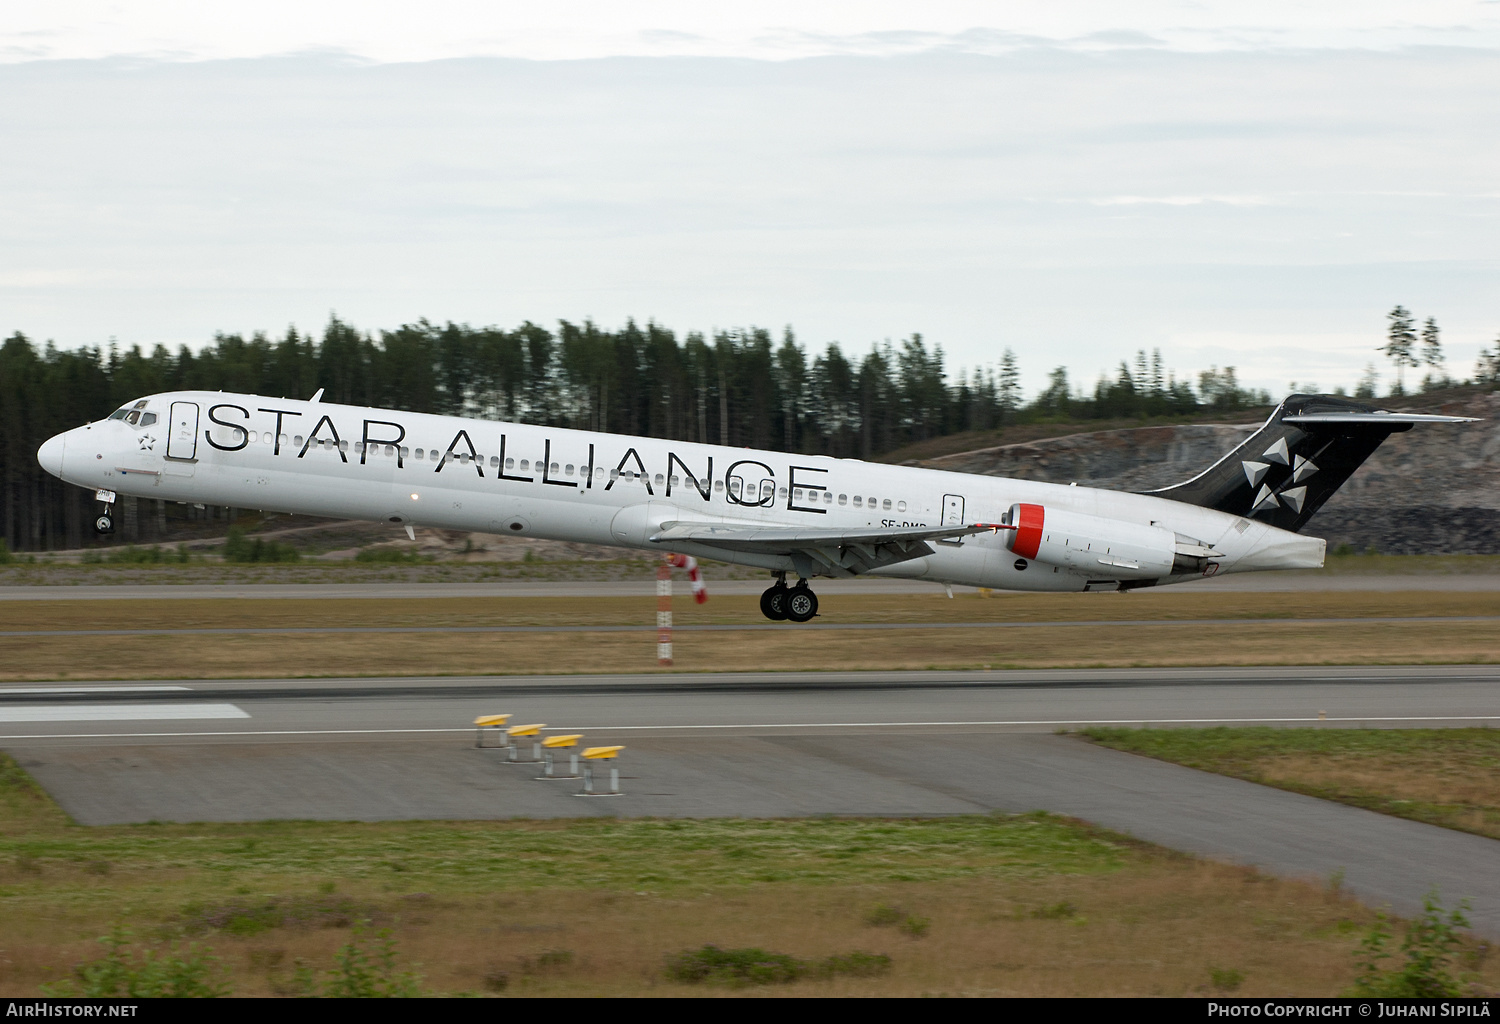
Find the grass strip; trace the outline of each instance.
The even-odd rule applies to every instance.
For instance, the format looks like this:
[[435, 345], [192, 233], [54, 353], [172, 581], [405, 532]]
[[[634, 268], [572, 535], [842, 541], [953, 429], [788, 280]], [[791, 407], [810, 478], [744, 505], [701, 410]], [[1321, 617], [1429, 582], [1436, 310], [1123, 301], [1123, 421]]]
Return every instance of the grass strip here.
[[[876, 631], [726, 631], [676, 634], [673, 672], [1027, 669], [1174, 666], [1489, 664], [1500, 662], [1500, 633], [1491, 622], [1280, 624], [1273, 630], [1254, 620], [1212, 628], [1172, 623], [1020, 627], [1011, 629], [959, 628]], [[1, 642], [0, 682], [38, 681], [426, 676], [487, 676], [657, 672], [655, 634], [643, 631], [518, 634], [372, 634], [109, 636], [24, 637]]]
[[1156, 729], [1091, 728], [1081, 734], [1090, 740], [1117, 749], [1405, 818], [1500, 839], [1500, 730], [1481, 728], [1451, 729], [1244, 728]]
[[[247, 627], [278, 628], [634, 625], [655, 628], [655, 592], [644, 592], [640, 597], [435, 597], [418, 600], [370, 598], [223, 598], [161, 603], [136, 599], [22, 602], [6, 602], [4, 631], [50, 629], [211, 628]], [[1182, 621], [1212, 619], [1241, 619], [1262, 621], [1483, 616], [1500, 616], [1500, 592], [1351, 592], [1332, 598], [1326, 593], [1215, 593], [1184, 589], [1135, 594], [996, 594], [987, 598], [970, 593], [949, 600], [936, 590], [929, 594], [830, 594], [824, 598], [819, 623], [1023, 622]], [[684, 595], [674, 606], [674, 622], [680, 625], [766, 624], [755, 595], [715, 595], [704, 605], [696, 605]]]

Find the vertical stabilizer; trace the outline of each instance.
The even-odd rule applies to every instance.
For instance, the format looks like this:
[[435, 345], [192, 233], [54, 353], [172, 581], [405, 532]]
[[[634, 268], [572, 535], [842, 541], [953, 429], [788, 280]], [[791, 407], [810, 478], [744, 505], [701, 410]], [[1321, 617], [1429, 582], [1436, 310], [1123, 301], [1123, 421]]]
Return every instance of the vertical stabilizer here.
[[1319, 395], [1293, 395], [1284, 400], [1256, 433], [1213, 466], [1183, 483], [1146, 493], [1238, 515], [1290, 531], [1298, 531], [1388, 436], [1422, 422], [1468, 422], [1471, 418], [1386, 412], [1342, 397]]

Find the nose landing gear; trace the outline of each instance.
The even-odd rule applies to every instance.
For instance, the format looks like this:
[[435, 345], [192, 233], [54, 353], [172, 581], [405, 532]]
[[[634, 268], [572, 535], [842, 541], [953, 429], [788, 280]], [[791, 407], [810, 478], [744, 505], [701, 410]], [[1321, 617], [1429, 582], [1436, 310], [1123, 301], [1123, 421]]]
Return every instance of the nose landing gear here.
[[112, 513], [112, 506], [116, 498], [115, 492], [103, 489], [96, 491], [96, 499], [104, 503], [103, 512], [97, 516], [94, 522], [95, 531], [100, 534], [109, 534], [113, 532], [114, 528]]
[[795, 587], [786, 587], [784, 576], [778, 576], [777, 582], [762, 593], [760, 601], [761, 610], [765, 617], [774, 621], [788, 620], [799, 623], [809, 621], [818, 614], [818, 599], [805, 579], [799, 581]]

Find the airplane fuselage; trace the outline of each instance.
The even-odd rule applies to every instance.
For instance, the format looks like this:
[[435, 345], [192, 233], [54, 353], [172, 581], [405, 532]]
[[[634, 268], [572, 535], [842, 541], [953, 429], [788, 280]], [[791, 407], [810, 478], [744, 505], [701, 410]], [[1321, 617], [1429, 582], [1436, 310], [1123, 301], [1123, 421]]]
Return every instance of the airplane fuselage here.
[[[663, 551], [651, 538], [673, 523], [871, 530], [1002, 522], [1019, 502], [1062, 513], [1169, 531], [1212, 555], [1192, 563], [1192, 570], [1142, 577], [1138, 569], [1126, 585], [1168, 584], [1236, 571], [1319, 567], [1324, 543], [1247, 518], [1148, 495], [745, 448], [219, 392], [178, 392], [149, 396], [106, 419], [57, 435], [38, 452], [44, 467], [71, 484], [141, 497]], [[931, 542], [930, 553], [873, 570], [874, 574], [1011, 590], [1068, 591], [1118, 588], [1123, 578], [1104, 557], [1018, 558], [1012, 529]], [[671, 551], [806, 575], [809, 564], [781, 555], [673, 541]]]

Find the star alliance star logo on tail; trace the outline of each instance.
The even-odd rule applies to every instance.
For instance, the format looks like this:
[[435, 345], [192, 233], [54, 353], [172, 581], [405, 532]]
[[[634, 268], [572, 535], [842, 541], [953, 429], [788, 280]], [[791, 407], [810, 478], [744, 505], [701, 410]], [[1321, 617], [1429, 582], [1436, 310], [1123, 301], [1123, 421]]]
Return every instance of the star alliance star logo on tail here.
[[1247, 479], [1252, 487], [1260, 485], [1251, 506], [1250, 513], [1276, 508], [1283, 504], [1299, 514], [1306, 499], [1307, 487], [1303, 486], [1291, 487], [1276, 493], [1269, 483], [1261, 484], [1274, 463], [1292, 470], [1283, 483], [1299, 484], [1317, 472], [1319, 468], [1304, 455], [1290, 453], [1285, 438], [1280, 438], [1260, 456], [1267, 461], [1242, 460], [1241, 465]]

